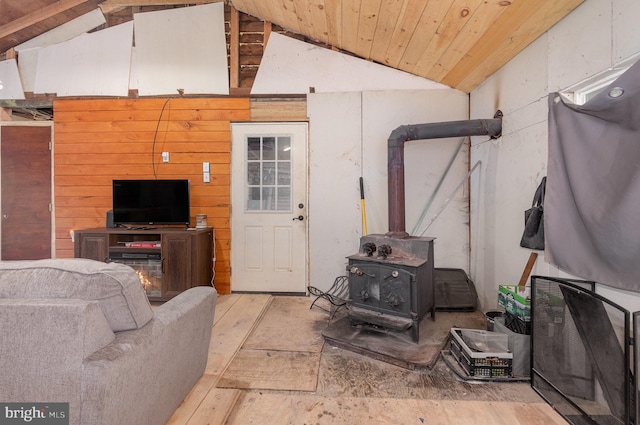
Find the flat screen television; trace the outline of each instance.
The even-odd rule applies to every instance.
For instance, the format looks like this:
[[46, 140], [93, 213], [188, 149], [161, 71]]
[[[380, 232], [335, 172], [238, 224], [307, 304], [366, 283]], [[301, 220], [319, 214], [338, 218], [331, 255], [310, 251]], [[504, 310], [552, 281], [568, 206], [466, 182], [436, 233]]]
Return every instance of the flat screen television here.
[[184, 225], [188, 227], [190, 220], [190, 205], [189, 180], [113, 180], [113, 217], [114, 225]]

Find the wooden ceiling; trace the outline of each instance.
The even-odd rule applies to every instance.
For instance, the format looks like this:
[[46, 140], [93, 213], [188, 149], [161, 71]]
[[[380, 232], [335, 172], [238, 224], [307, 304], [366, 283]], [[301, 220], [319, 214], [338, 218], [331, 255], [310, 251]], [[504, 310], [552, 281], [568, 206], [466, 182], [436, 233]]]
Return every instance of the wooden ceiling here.
[[[288, 31], [306, 36], [339, 50], [456, 88], [465, 92], [470, 92], [533, 41], [582, 3], [585, 0], [225, 0], [225, 2], [239, 11], [277, 25]], [[149, 6], [170, 7], [185, 6], [184, 1], [173, 0], [0, 0], [0, 53], [11, 58], [11, 49], [17, 45], [100, 6], [109, 20], [109, 16], [120, 12], [125, 8], [135, 9]], [[201, 0], [188, 3], [195, 4], [218, 2], [223, 0]]]

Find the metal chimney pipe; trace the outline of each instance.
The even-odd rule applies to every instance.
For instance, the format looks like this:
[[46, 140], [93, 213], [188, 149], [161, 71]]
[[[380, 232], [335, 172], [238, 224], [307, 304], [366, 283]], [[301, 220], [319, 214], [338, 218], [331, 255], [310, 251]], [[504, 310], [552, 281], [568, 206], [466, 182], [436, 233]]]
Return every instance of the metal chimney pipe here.
[[389, 231], [386, 236], [398, 238], [405, 238], [409, 236], [405, 226], [405, 192], [404, 169], [404, 143], [408, 141], [442, 138], [488, 135], [492, 138], [500, 137], [502, 129], [502, 111], [497, 111], [493, 119], [483, 119], [408, 125], [401, 126], [392, 131], [388, 139], [388, 195], [389, 217]]

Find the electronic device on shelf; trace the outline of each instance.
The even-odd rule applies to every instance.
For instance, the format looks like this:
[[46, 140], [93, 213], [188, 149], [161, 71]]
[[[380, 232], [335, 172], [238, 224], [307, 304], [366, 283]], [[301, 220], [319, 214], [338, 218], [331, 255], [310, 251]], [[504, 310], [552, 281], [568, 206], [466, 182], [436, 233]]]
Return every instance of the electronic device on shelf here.
[[113, 180], [113, 226], [144, 225], [184, 225], [188, 227], [190, 223], [190, 204], [189, 181], [185, 179], [177, 179], [171, 180], [167, 179], [147, 180], [137, 179], [133, 180]]

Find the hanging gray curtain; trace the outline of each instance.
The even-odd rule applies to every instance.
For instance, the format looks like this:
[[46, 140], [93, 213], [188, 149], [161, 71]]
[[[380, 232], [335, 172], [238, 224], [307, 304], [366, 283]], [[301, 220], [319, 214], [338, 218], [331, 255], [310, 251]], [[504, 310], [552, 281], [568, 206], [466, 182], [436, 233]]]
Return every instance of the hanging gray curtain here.
[[[622, 289], [640, 292], [640, 61], [634, 65], [607, 88], [582, 106], [575, 105], [562, 99], [558, 93], [550, 93], [549, 98], [549, 153], [547, 183], [544, 207], [545, 227], [545, 259], [565, 271], [579, 277]], [[616, 86], [625, 91], [619, 98], [611, 97], [609, 93]]]

